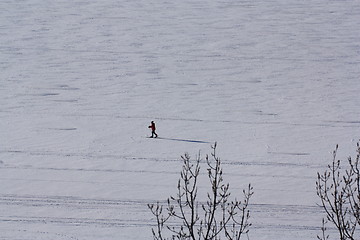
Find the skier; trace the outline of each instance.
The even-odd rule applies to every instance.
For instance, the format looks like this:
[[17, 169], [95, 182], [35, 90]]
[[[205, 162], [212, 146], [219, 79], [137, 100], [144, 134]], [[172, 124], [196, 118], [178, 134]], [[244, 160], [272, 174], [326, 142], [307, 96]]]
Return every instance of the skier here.
[[155, 134], [155, 138], [159, 137], [158, 136], [155, 131], [156, 129], [154, 121], [151, 121], [151, 125], [147, 127], [150, 128], [151, 128], [152, 132], [152, 136], [149, 138], [153, 138]]

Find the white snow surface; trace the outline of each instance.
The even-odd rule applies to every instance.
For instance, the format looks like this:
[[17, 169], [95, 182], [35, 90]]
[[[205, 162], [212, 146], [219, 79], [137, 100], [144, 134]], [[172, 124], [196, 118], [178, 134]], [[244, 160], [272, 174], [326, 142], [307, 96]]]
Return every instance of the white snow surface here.
[[[339, 143], [339, 159], [354, 155], [360, 127], [360, 5], [358, 0], [174, 0], [53, 0], [1, 0], [0, 5], [0, 121], [0, 240], [77, 240], [152, 239], [151, 230], [155, 222], [146, 204], [162, 201], [175, 194], [182, 163], [180, 156], [187, 152], [194, 158], [200, 152], [203, 157], [211, 151], [211, 145], [216, 141], [218, 145], [217, 152], [223, 163], [225, 181], [230, 183], [232, 197], [241, 198], [243, 189], [251, 182], [255, 192], [250, 205], [252, 226], [248, 236], [250, 240], [294, 240], [315, 239], [320, 230], [323, 213], [319, 207], [315, 189], [316, 173], [324, 171], [331, 158], [335, 145]], [[157, 132], [162, 139], [150, 139], [148, 126], [153, 119], [157, 125]], [[205, 179], [199, 183], [200, 191], [206, 191], [208, 183]]]

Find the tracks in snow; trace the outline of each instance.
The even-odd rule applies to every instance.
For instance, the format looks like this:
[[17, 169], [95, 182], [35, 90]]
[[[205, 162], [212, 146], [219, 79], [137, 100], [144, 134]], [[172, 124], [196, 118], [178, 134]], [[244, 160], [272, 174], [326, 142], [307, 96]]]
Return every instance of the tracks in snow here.
[[[56, 196], [17, 195], [10, 194], [0, 194], [0, 205], [10, 208], [14, 207], [26, 210], [25, 212], [30, 212], [37, 208], [41, 209], [45, 208], [49, 210], [47, 215], [39, 216], [12, 214], [7, 214], [1, 213], [0, 218], [0, 223], [25, 224], [33, 224], [38, 225], [49, 224], [86, 227], [91, 226], [113, 228], [136, 227], [151, 227], [154, 223], [150, 214], [147, 208], [147, 203], [153, 203], [156, 201], [141, 200], [119, 199], [82, 198], [76, 197]], [[310, 221], [312, 217], [320, 216], [323, 210], [317, 206], [287, 205], [265, 204], [254, 204], [250, 206], [251, 210], [252, 219], [256, 220], [254, 228], [261, 229], [265, 229], [269, 228], [274, 229], [301, 230], [305, 229], [312, 230], [318, 230], [319, 228], [311, 225], [312, 221], [308, 225], [304, 225], [304, 221], [296, 222], [295, 217], [300, 215], [307, 216]], [[79, 212], [80, 213], [89, 210], [92, 212], [97, 210], [101, 212], [111, 212], [111, 217], [97, 217], [92, 214], [85, 217], [68, 217], [51, 215], [52, 209], [63, 211]], [[271, 222], [274, 217], [283, 219], [283, 223], [277, 221], [277, 225]], [[125, 212], [130, 218], [123, 217]]]
[[[181, 161], [180, 158], [176, 159], [170, 158], [157, 158], [141, 157], [124, 155], [114, 154], [90, 153], [61, 152], [43, 151], [17, 150], [5, 150], [0, 151], [0, 154], [17, 154], [33, 156], [50, 156], [68, 158], [73, 157], [77, 158], [92, 159], [107, 159], [116, 160], [141, 161], [164, 162], [177, 162]], [[323, 165], [315, 164], [298, 163], [286, 162], [257, 162], [259, 161], [254, 162], [238, 161], [224, 160], [221, 164], [237, 165], [260, 166], [273, 166], [277, 167], [281, 166], [296, 167], [319, 168], [325, 167]], [[299, 156], [304, 156], [311, 155], [308, 153], [299, 153], [269, 152], [268, 154], [288, 155]], [[112, 169], [97, 169], [100, 171], [117, 171]], [[81, 171], [85, 171], [88, 169], [76, 169]], [[63, 169], [66, 170], [77, 170], [75, 169]], [[57, 170], [62, 170], [57, 168], [53, 168]], [[90, 171], [97, 171], [95, 169]]]
[[[24, 209], [28, 212], [32, 212], [36, 209], [47, 209], [49, 210], [47, 215], [39, 216], [13, 214], [9, 214], [7, 215], [3, 213], [0, 216], [0, 223], [29, 224], [54, 224], [59, 225], [82, 226], [113, 227], [126, 227], [149, 226], [150, 222], [142, 218], [134, 218], [130, 219], [122, 217], [125, 215], [141, 216], [146, 208], [147, 201], [141, 200], [130, 200], [122, 199], [118, 200], [114, 199], [100, 199], [82, 198], [62, 196], [46, 196], [22, 195], [0, 194], [0, 205], [8, 206], [6, 208], [12, 208], [14, 207]], [[70, 217], [71, 216], [75, 216], [77, 212], [81, 213], [86, 212], [95, 212], [110, 213], [107, 217], [99, 217], [104, 215], [99, 213], [97, 218], [92, 214], [87, 214], [89, 217]], [[65, 212], [70, 211], [69, 217], [59, 216], [52, 215], [51, 212], [58, 212], [56, 211]]]

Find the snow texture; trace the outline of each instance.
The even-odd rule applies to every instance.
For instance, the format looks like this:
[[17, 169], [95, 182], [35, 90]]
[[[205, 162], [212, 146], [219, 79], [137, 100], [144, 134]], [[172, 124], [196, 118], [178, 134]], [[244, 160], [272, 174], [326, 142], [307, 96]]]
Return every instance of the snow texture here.
[[[0, 5], [0, 121], [0, 240], [77, 240], [152, 239], [151, 228], [155, 222], [146, 205], [175, 194], [182, 162], [179, 157], [186, 152], [194, 157], [200, 152], [203, 157], [211, 151], [210, 145], [218, 141], [218, 153], [224, 164], [225, 180], [229, 182], [233, 196], [239, 196], [249, 182], [253, 185], [255, 194], [251, 202], [251, 228], [249, 238], [255, 240], [293, 240], [316, 239], [323, 215], [315, 191], [316, 173], [325, 169], [331, 158], [335, 145], [339, 143], [339, 158], [345, 159], [354, 152], [360, 129], [360, 5], [358, 0], [174, 0], [53, 0], [1, 0]], [[156, 123], [160, 139], [149, 139], [150, 131], [147, 127], [153, 119]], [[205, 179], [200, 184], [200, 190], [205, 191], [208, 183]]]

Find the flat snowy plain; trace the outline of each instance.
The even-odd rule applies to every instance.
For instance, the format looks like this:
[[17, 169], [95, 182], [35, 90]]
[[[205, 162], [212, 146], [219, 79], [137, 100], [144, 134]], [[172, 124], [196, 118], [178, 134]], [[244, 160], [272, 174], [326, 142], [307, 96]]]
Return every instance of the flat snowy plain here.
[[[194, 157], [201, 151], [202, 156], [211, 152], [211, 144], [218, 141], [218, 155], [222, 158], [226, 181], [230, 182], [233, 195], [241, 196], [241, 190], [251, 183], [256, 191], [251, 201], [251, 220], [253, 224], [249, 234], [250, 240], [295, 240], [316, 239], [323, 215], [315, 191], [316, 172], [324, 170], [330, 161], [335, 144], [339, 144], [339, 158], [345, 159], [350, 155], [354, 156], [356, 143], [360, 137], [360, 5], [358, 0], [256, 0], [252, 1], [232, 0], [71, 0], [1, 0], [0, 5], [0, 122], [0, 240], [79, 240], [152, 239], [151, 231], [154, 221], [146, 205], [166, 198], [176, 193], [176, 186], [182, 163], [179, 157], [186, 152]], [[152, 119], [157, 123], [158, 133], [163, 139], [149, 139], [150, 132], [147, 127]], [[206, 190], [207, 180], [200, 183], [200, 190]]]

